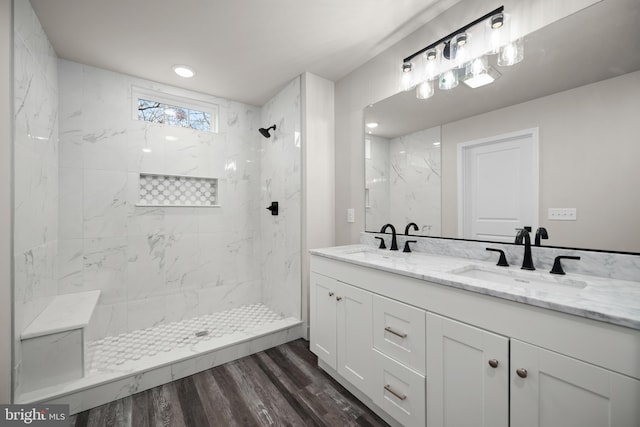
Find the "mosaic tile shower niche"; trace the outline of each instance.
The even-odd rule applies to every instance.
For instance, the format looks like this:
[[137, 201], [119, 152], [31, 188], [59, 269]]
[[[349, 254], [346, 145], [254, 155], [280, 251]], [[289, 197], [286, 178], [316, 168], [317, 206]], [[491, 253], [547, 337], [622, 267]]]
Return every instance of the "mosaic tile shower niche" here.
[[140, 174], [139, 183], [139, 206], [219, 206], [218, 193], [218, 179], [213, 178], [178, 176], [172, 175]]

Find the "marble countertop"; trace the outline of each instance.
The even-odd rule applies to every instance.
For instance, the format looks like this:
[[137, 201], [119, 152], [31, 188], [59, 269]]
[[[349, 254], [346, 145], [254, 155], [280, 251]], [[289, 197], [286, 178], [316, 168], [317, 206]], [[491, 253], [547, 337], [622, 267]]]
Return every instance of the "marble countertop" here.
[[529, 271], [521, 270], [518, 266], [498, 267], [494, 263], [470, 259], [434, 255], [416, 252], [408, 253], [377, 249], [360, 244], [310, 250], [310, 254], [402, 275], [443, 285], [583, 317], [640, 330], [640, 282], [614, 279], [568, 273], [564, 276], [551, 274], [543, 270]]

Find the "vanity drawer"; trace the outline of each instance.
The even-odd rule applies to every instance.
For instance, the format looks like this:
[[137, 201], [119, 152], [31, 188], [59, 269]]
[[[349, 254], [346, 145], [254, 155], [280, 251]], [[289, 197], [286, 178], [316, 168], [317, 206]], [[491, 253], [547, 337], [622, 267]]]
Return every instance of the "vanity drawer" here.
[[374, 390], [372, 398], [375, 404], [385, 411], [404, 426], [425, 426], [426, 404], [425, 396], [426, 390], [425, 377], [374, 349], [373, 353], [375, 369], [374, 380]]
[[373, 340], [374, 348], [403, 364], [424, 375], [426, 364], [425, 360], [426, 348], [425, 344], [426, 338], [426, 315], [424, 311], [400, 302], [380, 296], [374, 294], [373, 303]]

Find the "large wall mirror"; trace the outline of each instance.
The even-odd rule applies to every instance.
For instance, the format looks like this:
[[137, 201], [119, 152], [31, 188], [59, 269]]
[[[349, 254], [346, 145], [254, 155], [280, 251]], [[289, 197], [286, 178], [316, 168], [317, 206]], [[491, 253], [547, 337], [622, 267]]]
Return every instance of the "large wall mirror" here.
[[[402, 92], [365, 108], [365, 217], [367, 231], [378, 232], [383, 224], [392, 223], [401, 233], [408, 222], [418, 223], [418, 230], [410, 234], [439, 237], [479, 239], [465, 234], [459, 224], [464, 202], [459, 197], [459, 148], [472, 141], [479, 141], [534, 129], [537, 140], [537, 193], [533, 228], [545, 227], [549, 236], [543, 245], [640, 253], [640, 60], [640, 50], [636, 47], [640, 36], [640, 3], [636, 0], [603, 1], [526, 36], [524, 40], [524, 61], [510, 67], [496, 67], [502, 75], [491, 84], [474, 89], [461, 84], [453, 90], [437, 90], [434, 96], [425, 100], [416, 99], [415, 91]], [[575, 218], [558, 215], [557, 209], [575, 209]], [[520, 174], [512, 169], [504, 180], [517, 180]], [[501, 195], [494, 195], [495, 207], [501, 204]], [[376, 128], [366, 127], [367, 123], [378, 123]]]

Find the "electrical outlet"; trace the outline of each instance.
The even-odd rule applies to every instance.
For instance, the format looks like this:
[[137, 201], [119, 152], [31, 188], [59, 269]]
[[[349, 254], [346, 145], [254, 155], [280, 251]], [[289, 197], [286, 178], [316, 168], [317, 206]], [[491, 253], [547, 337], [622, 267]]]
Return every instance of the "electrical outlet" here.
[[553, 220], [576, 221], [577, 217], [577, 208], [548, 208], [548, 220]]
[[355, 212], [354, 208], [348, 208], [347, 211], [347, 222], [352, 223], [356, 222], [355, 221]]

